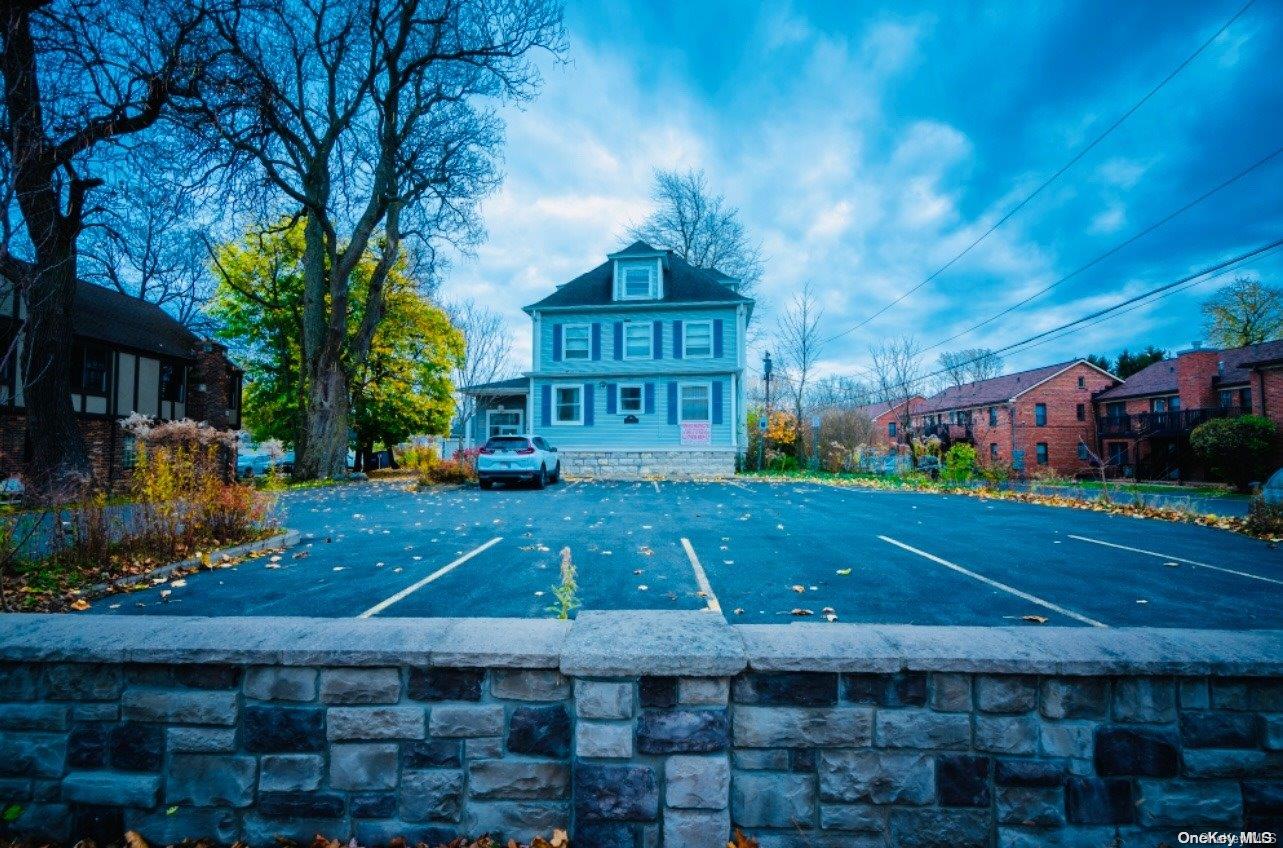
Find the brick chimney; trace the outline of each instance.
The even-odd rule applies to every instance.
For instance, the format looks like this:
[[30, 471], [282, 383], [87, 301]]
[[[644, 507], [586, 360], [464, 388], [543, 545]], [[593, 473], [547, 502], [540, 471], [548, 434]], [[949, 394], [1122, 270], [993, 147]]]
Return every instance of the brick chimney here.
[[1176, 364], [1177, 383], [1182, 409], [1209, 408], [1218, 406], [1219, 400], [1215, 379], [1220, 373], [1221, 354], [1219, 350], [1202, 348], [1199, 342], [1195, 342], [1192, 348], [1178, 354]]

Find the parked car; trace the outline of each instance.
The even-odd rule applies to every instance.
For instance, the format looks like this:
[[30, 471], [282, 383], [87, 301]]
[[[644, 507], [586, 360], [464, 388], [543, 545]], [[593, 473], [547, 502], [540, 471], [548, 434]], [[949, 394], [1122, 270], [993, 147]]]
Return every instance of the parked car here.
[[[264, 453], [251, 453], [240, 453], [237, 458], [237, 476], [243, 478], [264, 475], [272, 464], [269, 456]], [[295, 458], [294, 451], [290, 450], [285, 452], [281, 458], [275, 465], [275, 470], [280, 474], [292, 474]]]
[[556, 448], [549, 445], [540, 436], [496, 436], [489, 439], [480, 450], [477, 457], [477, 470], [480, 487], [487, 490], [497, 482], [531, 482], [540, 489], [559, 480], [561, 467]]

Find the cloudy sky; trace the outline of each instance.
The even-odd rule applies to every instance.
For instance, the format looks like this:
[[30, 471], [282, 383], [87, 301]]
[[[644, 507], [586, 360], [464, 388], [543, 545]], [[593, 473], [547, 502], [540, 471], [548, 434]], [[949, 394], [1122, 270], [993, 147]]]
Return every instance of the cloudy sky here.
[[[597, 263], [623, 243], [625, 226], [646, 216], [653, 168], [696, 167], [736, 206], [766, 255], [762, 344], [768, 347], [775, 318], [802, 283], [811, 280], [822, 298], [826, 336], [856, 325], [944, 264], [1144, 96], [1237, 12], [1245, 0], [1153, 3], [1083, 2], [1039, 3], [747, 3], [567, 0], [570, 52], [564, 64], [544, 63], [545, 85], [537, 100], [509, 112], [504, 187], [483, 206], [489, 238], [473, 257], [458, 259], [441, 291], [447, 299], [471, 296], [493, 305], [509, 317], [521, 367], [528, 367], [529, 325], [520, 308]], [[869, 345], [908, 333], [927, 346], [946, 339], [1072, 271], [1283, 145], [1283, 0], [1258, 0], [1232, 27], [1088, 155], [955, 266], [872, 322], [825, 347], [823, 371], [854, 374], [866, 361]], [[1116, 255], [1018, 310], [942, 347], [1001, 346], [1283, 235], [1283, 154]], [[1202, 335], [1198, 304], [1223, 278], [1007, 359], [1011, 368], [1153, 343], [1176, 350]], [[1239, 269], [1283, 287], [1283, 250]]]

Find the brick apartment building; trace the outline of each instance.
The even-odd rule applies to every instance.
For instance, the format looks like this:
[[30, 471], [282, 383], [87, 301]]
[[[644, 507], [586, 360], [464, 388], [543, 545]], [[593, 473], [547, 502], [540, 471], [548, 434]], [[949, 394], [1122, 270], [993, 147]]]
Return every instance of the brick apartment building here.
[[[242, 372], [227, 359], [225, 346], [199, 338], [156, 305], [83, 281], [77, 285], [73, 312], [72, 402], [86, 440], [97, 483], [110, 490], [128, 478], [134, 455], [133, 438], [123, 433], [117, 423], [135, 411], [164, 421], [188, 417], [224, 429], [239, 429], [241, 421]], [[21, 370], [16, 366], [22, 350], [25, 305], [7, 282], [0, 278], [0, 337], [4, 350], [18, 354], [5, 357], [0, 373], [0, 477], [22, 472], [31, 458]]]
[[1118, 378], [1084, 360], [1079, 359], [950, 387], [923, 401], [915, 410], [911, 420], [914, 434], [926, 437], [937, 436], [947, 444], [961, 441], [973, 444], [980, 460], [1008, 463], [1027, 473], [1041, 468], [1070, 476], [1091, 469], [1089, 447], [1097, 444], [1094, 396], [1120, 383]]
[[1101, 452], [1115, 472], [1144, 479], [1203, 479], [1207, 474], [1189, 449], [1189, 434], [1196, 426], [1212, 418], [1254, 413], [1268, 417], [1283, 428], [1283, 340], [1221, 350], [1196, 347], [1146, 367], [1116, 386], [1102, 392], [1096, 397]]
[[902, 401], [886, 401], [856, 406], [853, 411], [857, 414], [866, 416], [873, 424], [876, 437], [879, 445], [886, 449], [906, 442], [905, 421], [911, 419], [914, 413], [925, 399], [918, 394]]

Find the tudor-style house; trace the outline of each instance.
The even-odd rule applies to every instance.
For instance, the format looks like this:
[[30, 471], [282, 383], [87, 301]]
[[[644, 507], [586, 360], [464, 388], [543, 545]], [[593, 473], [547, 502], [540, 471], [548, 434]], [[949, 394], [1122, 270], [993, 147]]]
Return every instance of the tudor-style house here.
[[[135, 412], [163, 420], [190, 418], [224, 429], [239, 429], [241, 421], [242, 372], [227, 359], [225, 346], [199, 338], [159, 306], [81, 280], [77, 285], [73, 310], [73, 347], [71, 353], [71, 401], [87, 444], [97, 483], [110, 490], [127, 479], [135, 457], [133, 438], [120, 430], [119, 421]], [[19, 473], [34, 457], [30, 457], [22, 373], [20, 366], [26, 310], [23, 297], [15, 297], [12, 285], [0, 277], [0, 342], [8, 355], [0, 372], [0, 477]]]
[[533, 345], [531, 368], [519, 379], [463, 389], [478, 399], [468, 438], [475, 445], [494, 435], [524, 432], [542, 436], [559, 450], [566, 473], [621, 478], [650, 476], [728, 476], [734, 473], [736, 456], [745, 443], [744, 338], [755, 302], [737, 291], [738, 281], [720, 272], [694, 267], [673, 253], [639, 241], [608, 257], [604, 263], [560, 286], [543, 299], [523, 309], [531, 317]]

